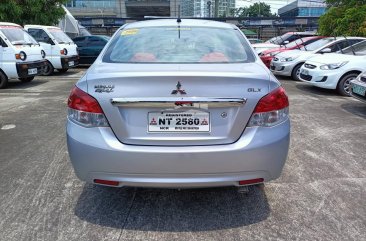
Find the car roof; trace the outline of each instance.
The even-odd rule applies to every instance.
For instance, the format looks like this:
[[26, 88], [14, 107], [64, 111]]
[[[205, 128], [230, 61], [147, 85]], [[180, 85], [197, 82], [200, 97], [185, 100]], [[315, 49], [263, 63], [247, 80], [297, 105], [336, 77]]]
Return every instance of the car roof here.
[[11, 26], [22, 27], [20, 25], [8, 22], [0, 22], [0, 26]]
[[298, 35], [305, 34], [313, 34], [317, 33], [312, 31], [309, 31], [305, 32], [288, 32], [284, 34], [300, 34]]
[[299, 41], [303, 40], [305, 42], [309, 40], [320, 38], [322, 37], [318, 36], [311, 36], [309, 37], [305, 37], [295, 40], [294, 42], [298, 40], [301, 40]]
[[59, 27], [53, 26], [39, 25], [25, 25], [24, 27], [30, 28], [34, 27], [32, 28], [52, 28], [61, 29]]
[[102, 38], [107, 38], [105, 37], [112, 38], [110, 36], [104, 35], [90, 35], [86, 36], [77, 36], [72, 39], [83, 38], [93, 37]]
[[[215, 21], [209, 20], [187, 19], [181, 19], [179, 26], [184, 27], [212, 27], [221, 28], [232, 29], [236, 26], [232, 24]], [[171, 26], [178, 27], [177, 19], [157, 19], [155, 20], [149, 20], [141, 21], [130, 23], [126, 25], [125, 26], [126, 29], [134, 28], [155, 27], [162, 27], [166, 26], [167, 27]]]
[[348, 36], [344, 37], [343, 36], [341, 37], [335, 37], [337, 38], [332, 37], [328, 37], [327, 39], [342, 40], [346, 38], [349, 39], [366, 39], [366, 38], [362, 37], [346, 37]]

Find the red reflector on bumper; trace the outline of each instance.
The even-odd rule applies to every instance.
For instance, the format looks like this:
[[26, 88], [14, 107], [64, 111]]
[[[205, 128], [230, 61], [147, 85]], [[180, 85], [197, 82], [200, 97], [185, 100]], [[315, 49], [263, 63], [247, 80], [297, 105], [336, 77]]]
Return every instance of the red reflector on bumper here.
[[261, 183], [265, 180], [262, 178], [256, 178], [258, 179], [243, 180], [239, 181], [239, 185], [247, 185], [252, 184]]
[[119, 182], [115, 181], [106, 180], [98, 179], [94, 179], [94, 183], [99, 184], [107, 185], [112, 186], [118, 186], [119, 184]]

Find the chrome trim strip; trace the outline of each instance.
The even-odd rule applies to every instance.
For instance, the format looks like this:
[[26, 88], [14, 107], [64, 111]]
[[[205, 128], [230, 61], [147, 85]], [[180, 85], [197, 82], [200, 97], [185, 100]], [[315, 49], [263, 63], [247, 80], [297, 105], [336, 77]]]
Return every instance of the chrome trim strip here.
[[[116, 106], [129, 107], [163, 107], [165, 108], [179, 106], [192, 106], [195, 104], [205, 104], [211, 107], [230, 107], [241, 106], [245, 104], [247, 100], [246, 98], [231, 98], [209, 97], [143, 97], [139, 98], [115, 98], [111, 99], [111, 103]], [[182, 102], [182, 104], [177, 105], [176, 102]], [[189, 103], [183, 103], [187, 101]]]

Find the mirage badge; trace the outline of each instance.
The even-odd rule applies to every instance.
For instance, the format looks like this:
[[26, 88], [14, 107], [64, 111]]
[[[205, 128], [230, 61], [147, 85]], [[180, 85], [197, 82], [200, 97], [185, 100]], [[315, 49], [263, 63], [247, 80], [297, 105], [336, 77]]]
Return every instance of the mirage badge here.
[[114, 85], [95, 85], [94, 88], [95, 88], [95, 92], [99, 93], [106, 92], [104, 93], [109, 93], [114, 91]]

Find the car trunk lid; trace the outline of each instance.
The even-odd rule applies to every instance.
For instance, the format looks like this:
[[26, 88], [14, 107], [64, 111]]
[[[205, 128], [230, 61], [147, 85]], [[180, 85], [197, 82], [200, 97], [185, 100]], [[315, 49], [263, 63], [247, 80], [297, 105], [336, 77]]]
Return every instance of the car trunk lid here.
[[[164, 145], [168, 146], [191, 145], [212, 145], [233, 143], [241, 136], [258, 101], [268, 93], [269, 83], [269, 77], [259, 64], [253, 63], [248, 64], [131, 64], [101, 64], [92, 67], [87, 76], [89, 94], [98, 100], [116, 136], [122, 143], [137, 145]], [[151, 127], [152, 118], [169, 113], [184, 114], [193, 112], [202, 117], [199, 122], [203, 125], [204, 117], [210, 126], [201, 128], [201, 131], [160, 131]]]

